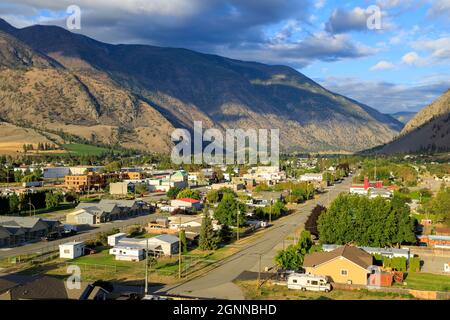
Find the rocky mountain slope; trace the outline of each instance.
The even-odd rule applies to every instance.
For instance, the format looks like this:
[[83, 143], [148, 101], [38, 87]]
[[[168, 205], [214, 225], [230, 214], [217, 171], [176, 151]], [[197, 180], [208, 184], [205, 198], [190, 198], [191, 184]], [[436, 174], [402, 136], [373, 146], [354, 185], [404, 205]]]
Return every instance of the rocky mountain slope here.
[[450, 111], [450, 90], [445, 93], [430, 105], [424, 108], [419, 112], [406, 124], [404, 128], [401, 132], [401, 135], [404, 135], [420, 127], [428, 122], [434, 118], [436, 118], [442, 115], [447, 115]]
[[136, 147], [153, 151], [166, 151], [170, 148], [169, 133], [175, 127], [191, 128], [194, 121], [203, 121], [204, 127], [214, 127], [222, 130], [228, 128], [279, 128], [281, 146], [283, 150], [334, 151], [353, 151], [384, 143], [392, 139], [403, 126], [400, 122], [369, 107], [347, 98], [330, 92], [302, 74], [289, 67], [239, 61], [214, 55], [203, 54], [184, 49], [166, 48], [143, 45], [109, 45], [53, 26], [36, 26], [20, 29], [14, 28], [0, 20], [0, 29], [7, 40], [0, 52], [13, 50], [30, 54], [42, 63], [22, 63], [20, 58], [2, 65], [0, 76], [0, 118], [15, 123], [21, 120], [52, 129], [56, 128], [108, 143], [116, 142], [129, 147]]
[[434, 102], [420, 111], [413, 119], [409, 121], [399, 136], [392, 142], [380, 148], [380, 153], [404, 153], [424, 151], [446, 151], [450, 150], [450, 89]]

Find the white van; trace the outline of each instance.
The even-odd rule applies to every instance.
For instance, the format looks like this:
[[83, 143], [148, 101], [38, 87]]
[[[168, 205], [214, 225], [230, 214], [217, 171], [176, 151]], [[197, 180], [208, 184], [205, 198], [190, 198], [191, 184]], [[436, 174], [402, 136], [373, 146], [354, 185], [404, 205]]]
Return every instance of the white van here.
[[305, 291], [322, 291], [327, 292], [331, 291], [331, 286], [325, 277], [304, 273], [293, 273], [288, 276], [287, 283], [288, 289], [295, 289]]

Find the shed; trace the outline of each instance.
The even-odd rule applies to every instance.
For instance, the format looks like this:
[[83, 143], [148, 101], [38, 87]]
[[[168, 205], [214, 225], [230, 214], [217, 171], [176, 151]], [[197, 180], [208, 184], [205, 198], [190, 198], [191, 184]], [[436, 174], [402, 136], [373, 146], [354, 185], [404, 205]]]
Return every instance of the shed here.
[[71, 242], [70, 242], [59, 245], [59, 249], [60, 255], [59, 253], [60, 258], [73, 259], [74, 259], [83, 255], [84, 255], [84, 250], [85, 246], [84, 242], [80, 242], [75, 241]]

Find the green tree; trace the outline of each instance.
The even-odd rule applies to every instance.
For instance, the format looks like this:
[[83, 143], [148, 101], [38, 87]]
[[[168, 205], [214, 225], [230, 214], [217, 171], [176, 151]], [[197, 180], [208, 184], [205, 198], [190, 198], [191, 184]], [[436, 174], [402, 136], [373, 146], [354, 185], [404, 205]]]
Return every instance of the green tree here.
[[206, 198], [209, 203], [218, 203], [219, 201], [220, 196], [218, 191], [216, 190], [211, 190], [207, 193]]
[[190, 198], [198, 200], [200, 200], [200, 195], [199, 191], [190, 189], [191, 188], [186, 188], [182, 190], [177, 194], [176, 198], [180, 199], [181, 198]]
[[309, 231], [303, 230], [300, 236], [298, 243], [295, 245], [290, 245], [287, 249], [278, 251], [274, 259], [277, 265], [282, 268], [290, 270], [296, 270], [300, 268], [303, 264], [304, 258], [307, 253], [317, 252], [321, 250], [319, 246], [314, 246], [311, 239], [311, 235]]
[[9, 209], [10, 213], [14, 213], [20, 210], [20, 201], [19, 197], [15, 194], [11, 194], [13, 195], [9, 196]]
[[393, 201], [379, 197], [372, 199], [362, 196], [346, 194], [341, 194], [331, 205], [329, 209], [321, 213], [318, 220], [318, 228], [320, 239], [322, 243], [342, 244], [353, 243], [363, 246], [369, 246], [382, 247], [391, 246], [403, 243], [411, 243], [415, 242], [414, 229], [414, 222], [409, 215], [409, 208], [401, 201]]
[[144, 193], [148, 192], [148, 188], [146, 184], [142, 183], [137, 183], [135, 186], [135, 192], [138, 194], [146, 194]]
[[46, 208], [48, 209], [57, 207], [61, 201], [61, 194], [57, 193], [49, 192], [47, 192], [45, 196], [45, 198]]
[[174, 199], [178, 196], [177, 195], [181, 190], [180, 188], [176, 187], [171, 187], [167, 192], [167, 197], [170, 199]]
[[438, 216], [446, 225], [450, 226], [450, 187], [442, 187], [438, 192], [434, 198], [433, 197], [431, 201], [428, 206], [429, 208], [429, 212]]
[[232, 226], [237, 226], [238, 216], [239, 218], [239, 223], [242, 227], [245, 221], [245, 207], [238, 202], [232, 194], [226, 192], [223, 197], [214, 213], [214, 217], [222, 224]]
[[208, 213], [204, 213], [199, 238], [199, 249], [202, 250], [215, 250], [217, 249], [219, 244], [219, 240], [220, 240], [213, 228], [212, 221], [210, 216]]

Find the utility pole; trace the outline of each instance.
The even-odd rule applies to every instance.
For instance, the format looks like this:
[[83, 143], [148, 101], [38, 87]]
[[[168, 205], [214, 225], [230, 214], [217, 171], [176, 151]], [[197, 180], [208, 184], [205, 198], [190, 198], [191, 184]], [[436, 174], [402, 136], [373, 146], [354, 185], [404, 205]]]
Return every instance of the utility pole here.
[[181, 266], [181, 258], [182, 260], [181, 251], [181, 235], [180, 237], [181, 231], [181, 215], [179, 218], [179, 235], [178, 233], [179, 241], [179, 246], [178, 251], [179, 251], [178, 255], [179, 265], [179, 272], [178, 276], [180, 280], [181, 278], [182, 273]]
[[145, 268], [145, 285], [144, 294], [147, 295], [148, 293], [148, 249], [149, 251], [148, 242], [148, 237], [146, 240], [146, 251]]
[[271, 199], [271, 202], [269, 216], [269, 225], [271, 224], [272, 220], [271, 221], [272, 211], [273, 203], [273, 199]]
[[261, 288], [260, 287], [261, 273], [261, 261], [262, 255], [263, 254], [259, 253], [259, 263], [258, 274], [257, 289]]
[[240, 234], [239, 229], [239, 221], [240, 211], [238, 208], [237, 215], [237, 241], [239, 241], [239, 232]]

